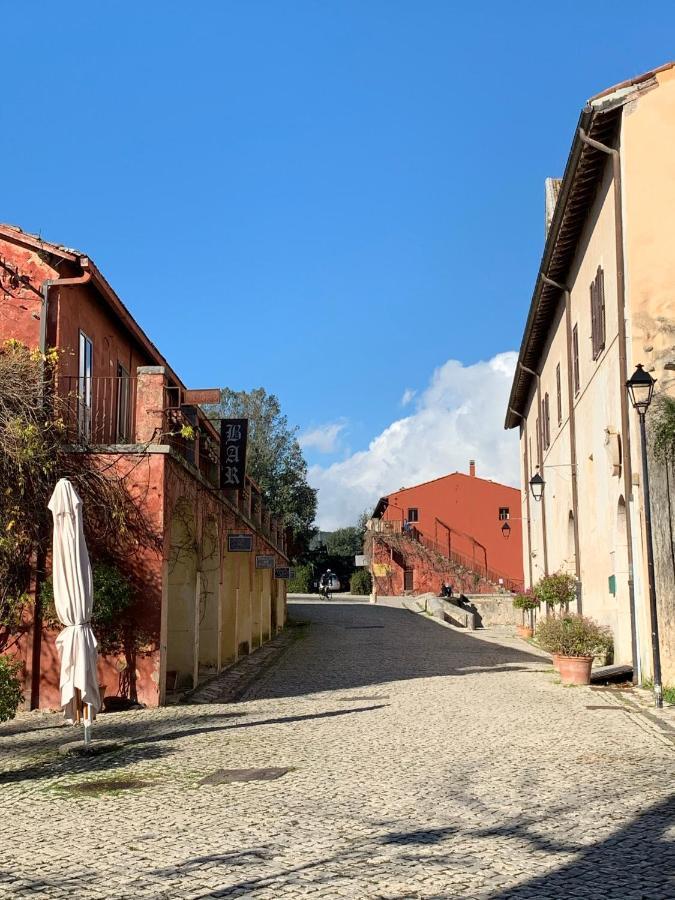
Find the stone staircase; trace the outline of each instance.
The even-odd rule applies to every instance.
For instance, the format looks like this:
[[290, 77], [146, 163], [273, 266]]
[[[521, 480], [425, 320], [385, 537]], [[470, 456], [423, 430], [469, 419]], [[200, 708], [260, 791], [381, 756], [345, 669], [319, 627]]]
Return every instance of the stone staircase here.
[[[455, 594], [492, 594], [504, 589], [518, 589], [519, 586], [506, 577], [476, 564], [470, 559], [454, 552], [449, 555], [441, 548], [419, 534], [411, 535], [401, 532], [380, 532], [373, 539], [389, 548], [393, 560], [401, 567], [409, 567], [415, 569], [416, 592], [427, 591], [440, 593], [443, 583], [447, 578], [452, 586]], [[503, 585], [499, 585], [499, 577], [503, 577]]]

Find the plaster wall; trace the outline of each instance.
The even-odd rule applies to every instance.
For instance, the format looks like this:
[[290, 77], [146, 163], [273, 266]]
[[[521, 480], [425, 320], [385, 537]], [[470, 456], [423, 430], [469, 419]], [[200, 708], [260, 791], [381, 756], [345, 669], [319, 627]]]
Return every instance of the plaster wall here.
[[[625, 107], [622, 123], [622, 161], [627, 297], [629, 316], [627, 328], [629, 375], [640, 362], [657, 380], [655, 397], [662, 393], [675, 397], [675, 256], [672, 249], [675, 232], [675, 168], [672, 151], [675, 141], [675, 73], [671, 69], [657, 74], [658, 87], [645, 92]], [[654, 527], [653, 541], [663, 678], [666, 683], [675, 684], [675, 552], [673, 544], [675, 525], [675, 489], [672, 468], [649, 452], [651, 509]], [[648, 604], [642, 468], [638, 419], [631, 409], [631, 450], [634, 474], [636, 514], [640, 525], [637, 538], [639, 570], [635, 577], [642, 587], [639, 609], [640, 647], [645, 674], [651, 674], [650, 618]], [[652, 404], [647, 423], [655, 410]]]
[[199, 618], [199, 664], [201, 673], [218, 672], [219, 609], [220, 597], [219, 593], [220, 573], [220, 546], [217, 521], [210, 517], [205, 524], [202, 545], [201, 569], [202, 573]]
[[172, 517], [170, 534], [171, 544], [169, 563], [167, 649], [167, 671], [177, 673], [177, 687], [191, 686], [194, 663], [195, 631], [195, 609], [197, 585], [197, 557], [194, 547], [194, 520], [192, 512], [185, 504], [181, 504]]
[[[577, 249], [576, 257], [566, 280], [570, 287], [571, 327], [577, 326], [579, 353], [579, 390], [574, 399], [578, 493], [579, 563], [583, 612], [613, 629], [616, 662], [631, 662], [631, 633], [626, 569], [620, 547], [625, 546], [625, 525], [620, 513], [623, 481], [611, 455], [621, 428], [618, 353], [618, 326], [614, 204], [611, 169], [608, 164]], [[564, 311], [562, 300], [540, 365], [541, 395], [549, 394], [551, 415], [551, 446], [547, 449], [541, 448], [542, 476], [545, 482], [544, 499], [540, 504], [530, 499], [533, 563], [533, 578], [535, 582], [547, 571], [574, 570], [573, 532], [569, 513], [573, 512], [567, 382], [568, 353]], [[603, 269], [605, 293], [605, 346], [596, 360], [592, 354], [590, 286], [600, 265]], [[528, 440], [531, 444], [530, 472], [534, 471], [537, 455], [538, 411], [534, 387], [526, 417]], [[560, 363], [564, 418], [560, 426], [557, 422], [555, 369]], [[543, 514], [546, 518], [547, 568], [543, 560]], [[610, 592], [610, 575], [615, 577], [616, 594]]]

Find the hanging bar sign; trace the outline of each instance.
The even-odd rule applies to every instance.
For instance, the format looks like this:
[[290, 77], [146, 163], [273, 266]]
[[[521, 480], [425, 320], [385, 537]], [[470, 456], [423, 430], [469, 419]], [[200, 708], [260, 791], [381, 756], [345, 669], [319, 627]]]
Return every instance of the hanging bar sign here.
[[256, 555], [255, 561], [255, 565], [256, 569], [275, 569], [275, 557], [272, 555]]
[[220, 442], [220, 489], [233, 489], [239, 491], [243, 490], [245, 481], [246, 458], [248, 423], [248, 419], [221, 419]]
[[242, 533], [244, 534], [228, 534], [228, 552], [251, 552], [253, 548], [253, 535]]

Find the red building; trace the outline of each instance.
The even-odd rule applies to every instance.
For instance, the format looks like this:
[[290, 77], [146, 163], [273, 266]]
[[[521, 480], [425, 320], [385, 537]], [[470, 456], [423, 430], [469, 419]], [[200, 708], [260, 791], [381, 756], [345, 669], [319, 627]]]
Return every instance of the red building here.
[[[4, 224], [0, 226], [0, 340], [17, 339], [31, 348], [60, 350], [55, 389], [64, 401], [67, 431], [73, 452], [89, 454], [94, 463], [121, 476], [144, 521], [150, 538], [120, 560], [142, 599], [143, 627], [147, 643], [132, 657], [100, 658], [99, 677], [107, 695], [127, 694], [149, 705], [159, 705], [173, 689], [195, 685], [270, 638], [284, 624], [286, 588], [269, 565], [287, 563], [285, 532], [264, 507], [259, 490], [248, 477], [240, 492], [219, 488], [219, 435], [173, 370], [135, 320], [89, 257]], [[59, 663], [54, 634], [36, 622], [17, 646], [25, 665], [26, 689], [32, 706], [59, 706]], [[227, 547], [230, 534], [250, 535], [249, 550], [241, 552], [242, 541]], [[194, 440], [179, 436], [182, 424], [192, 425]]]
[[487, 593], [499, 588], [520, 589], [523, 580], [520, 490], [476, 476], [475, 463], [471, 460], [468, 474], [456, 472], [410, 488], [405, 488], [381, 498], [375, 509], [370, 523], [373, 545], [373, 570], [378, 593], [439, 592], [444, 580], [449, 579], [456, 592]]

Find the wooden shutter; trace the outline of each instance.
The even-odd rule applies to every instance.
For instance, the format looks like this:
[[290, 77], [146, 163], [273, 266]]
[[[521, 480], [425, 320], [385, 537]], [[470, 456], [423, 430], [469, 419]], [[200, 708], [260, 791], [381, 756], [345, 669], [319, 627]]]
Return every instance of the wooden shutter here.
[[561, 383], [561, 374], [560, 363], [558, 363], [556, 367], [556, 379], [557, 401], [557, 417], [558, 425], [561, 425], [562, 421], [562, 406]]
[[598, 356], [605, 346], [605, 302], [604, 279], [604, 270], [599, 266], [596, 278], [596, 286], [598, 333]]

